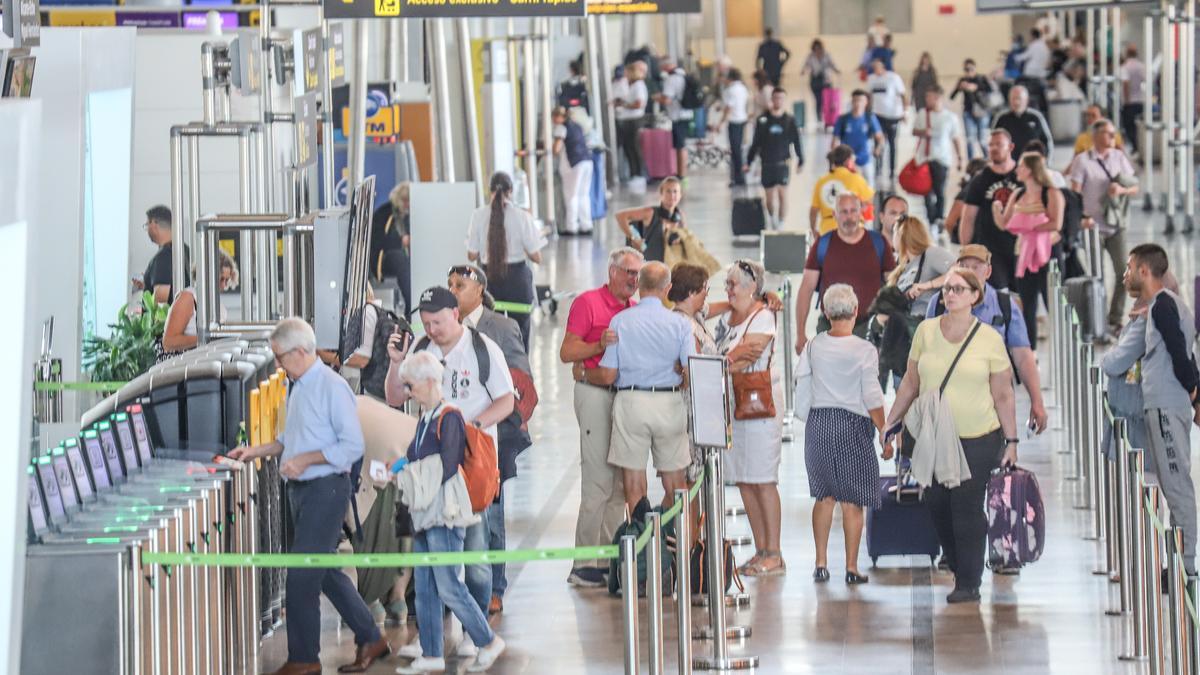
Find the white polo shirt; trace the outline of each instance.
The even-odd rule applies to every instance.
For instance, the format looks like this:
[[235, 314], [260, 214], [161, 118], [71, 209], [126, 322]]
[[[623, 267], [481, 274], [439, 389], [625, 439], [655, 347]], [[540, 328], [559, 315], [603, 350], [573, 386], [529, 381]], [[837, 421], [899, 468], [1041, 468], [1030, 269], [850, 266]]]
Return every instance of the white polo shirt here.
[[[444, 354], [436, 343], [430, 342], [427, 350], [443, 363], [445, 368], [442, 389], [445, 400], [460, 410], [468, 424], [474, 420], [490, 406], [495, 399], [514, 392], [511, 376], [503, 353], [497, 344], [485, 335], [480, 334], [490, 358], [490, 373], [485, 387], [478, 381], [479, 367], [472, 341], [471, 329], [464, 329], [461, 338], [449, 352]], [[498, 444], [497, 426], [493, 425], [484, 429]]]

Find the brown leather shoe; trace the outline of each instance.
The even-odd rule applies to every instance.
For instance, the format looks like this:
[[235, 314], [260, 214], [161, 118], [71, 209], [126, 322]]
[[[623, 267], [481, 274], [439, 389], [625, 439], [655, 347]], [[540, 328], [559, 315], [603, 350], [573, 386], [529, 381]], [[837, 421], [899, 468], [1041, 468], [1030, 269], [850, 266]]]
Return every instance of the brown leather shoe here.
[[275, 671], [270, 675], [320, 675], [322, 671], [322, 667], [320, 663], [312, 663], [290, 662], [285, 663], [282, 667]]
[[493, 595], [490, 601], [488, 611], [489, 616], [499, 614], [503, 612], [503, 602], [500, 596]]
[[338, 668], [338, 673], [358, 673], [365, 672], [376, 660], [391, 654], [391, 648], [385, 637], [378, 641], [367, 645], [359, 645], [356, 654], [356, 660], [352, 663], [344, 665]]

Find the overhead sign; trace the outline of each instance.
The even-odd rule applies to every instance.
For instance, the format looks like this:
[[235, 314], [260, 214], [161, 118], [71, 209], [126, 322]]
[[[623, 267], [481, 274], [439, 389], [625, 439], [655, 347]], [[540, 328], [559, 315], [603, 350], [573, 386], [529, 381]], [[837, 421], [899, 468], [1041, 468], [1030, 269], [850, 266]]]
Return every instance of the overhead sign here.
[[587, 0], [587, 15], [615, 14], [701, 14], [701, 0]]
[[323, 50], [320, 30], [315, 28], [308, 30], [294, 30], [293, 46], [294, 68], [294, 94], [297, 96], [318, 90], [320, 82], [320, 75], [321, 59]]
[[2, 25], [4, 33], [12, 37], [16, 48], [26, 48], [39, 46], [41, 20], [38, 0], [3, 0], [3, 21]]
[[329, 23], [328, 28], [328, 41], [326, 45], [328, 78], [330, 82], [330, 87], [337, 87], [345, 84], [345, 48], [343, 27], [341, 23]]
[[[411, 18], [530, 17], [580, 17], [586, 14], [585, 0], [323, 0], [323, 7], [326, 19]], [[699, 0], [695, 0], [697, 5], [694, 11], [699, 12]]]
[[295, 128], [295, 168], [302, 168], [317, 164], [317, 94], [313, 92], [294, 98]]

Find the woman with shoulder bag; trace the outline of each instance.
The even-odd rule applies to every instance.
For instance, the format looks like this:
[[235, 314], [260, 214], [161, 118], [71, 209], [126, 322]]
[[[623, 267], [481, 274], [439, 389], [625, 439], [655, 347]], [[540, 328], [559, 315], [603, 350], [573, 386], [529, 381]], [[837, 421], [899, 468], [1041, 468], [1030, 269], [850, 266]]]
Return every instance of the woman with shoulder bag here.
[[778, 379], [771, 370], [776, 330], [775, 316], [762, 297], [766, 271], [758, 263], [742, 259], [736, 261], [729, 269], [725, 286], [731, 310], [720, 319], [715, 332], [717, 348], [728, 359], [736, 401], [733, 425], [733, 446], [725, 455], [725, 477], [739, 488], [751, 527], [756, 548], [756, 554], [738, 570], [747, 576], [775, 576], [786, 571], [780, 548], [781, 506], [778, 488], [778, 471], [781, 457], [783, 400]]
[[[879, 381], [878, 355], [872, 344], [852, 334], [859, 305], [853, 288], [845, 284], [834, 284], [823, 295], [823, 310], [832, 327], [829, 332], [819, 334], [805, 346], [797, 373], [797, 416], [805, 420], [805, 461], [811, 496], [815, 499], [812, 520], [816, 552], [815, 582], [821, 583], [829, 581], [827, 550], [835, 506], [841, 505], [846, 557], [845, 582], [849, 585], [868, 583], [868, 577], [859, 573], [857, 562], [864, 525], [864, 508], [880, 508], [879, 467], [874, 455], [875, 438], [884, 428], [884, 400]], [[886, 447], [882, 458], [891, 459], [893, 449]]]
[[[972, 308], [984, 300], [984, 283], [970, 271], [957, 266], [948, 273], [942, 291], [947, 313], [921, 323], [913, 340], [908, 368], [888, 418], [888, 431], [907, 415], [912, 404], [932, 400], [952, 418], [960, 448], [953, 448], [969, 469], [970, 477], [939, 475], [937, 469], [953, 462], [942, 463], [938, 457], [932, 479], [925, 492], [941, 547], [955, 579], [955, 590], [947, 596], [948, 603], [977, 602], [985, 558], [987, 527], [984, 505], [990, 473], [1001, 465], [1014, 466], [1017, 460], [1017, 432], [1011, 366], [1000, 333], [983, 326], [972, 314]], [[918, 448], [917, 452], [942, 452], [941, 443], [938, 448]], [[884, 436], [885, 452], [894, 435]], [[938, 398], [925, 400], [927, 393]]]

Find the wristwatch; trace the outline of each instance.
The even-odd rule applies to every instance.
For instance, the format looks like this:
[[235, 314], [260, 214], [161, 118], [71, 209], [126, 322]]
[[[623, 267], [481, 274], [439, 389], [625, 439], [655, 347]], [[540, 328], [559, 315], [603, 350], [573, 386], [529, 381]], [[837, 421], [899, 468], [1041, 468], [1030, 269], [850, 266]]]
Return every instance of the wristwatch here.
[[1019, 438], [1006, 438], [1005, 441], [1006, 441], [1006, 445], [1016, 445], [1020, 443]]

